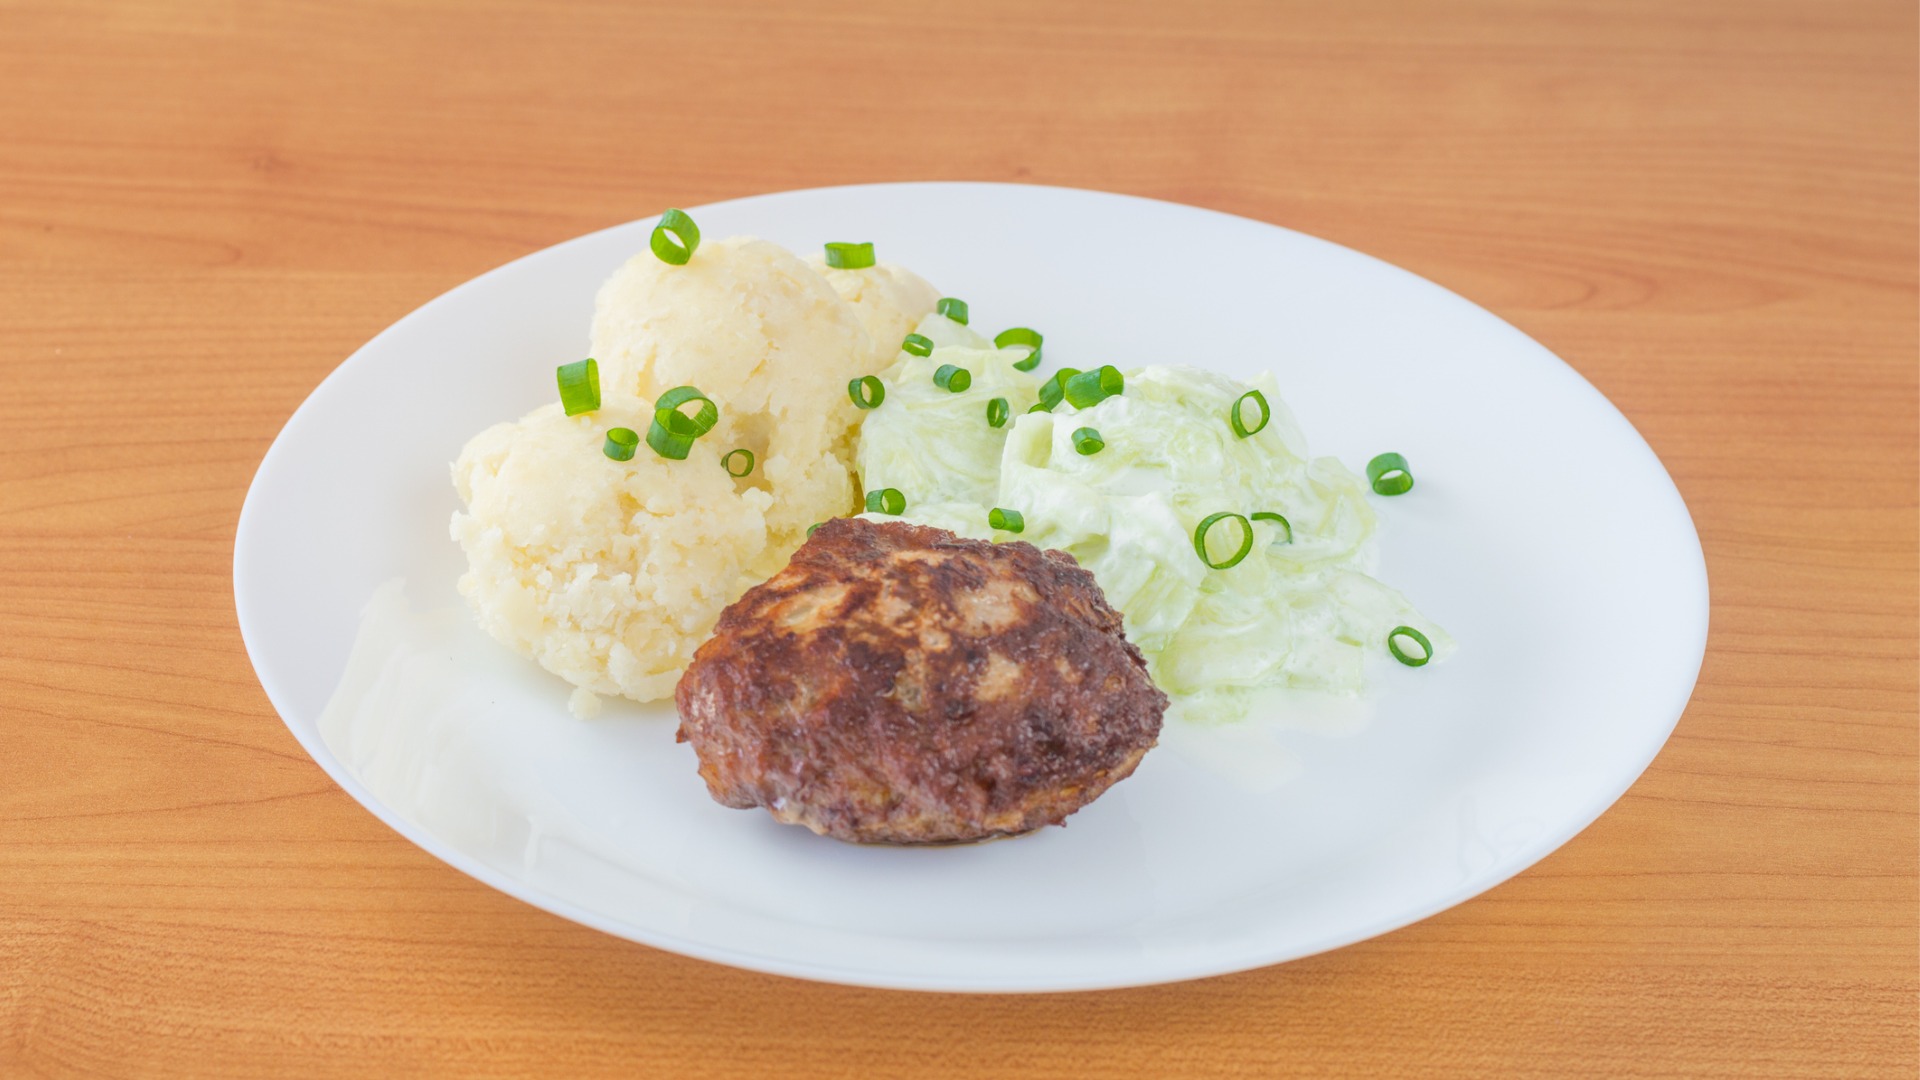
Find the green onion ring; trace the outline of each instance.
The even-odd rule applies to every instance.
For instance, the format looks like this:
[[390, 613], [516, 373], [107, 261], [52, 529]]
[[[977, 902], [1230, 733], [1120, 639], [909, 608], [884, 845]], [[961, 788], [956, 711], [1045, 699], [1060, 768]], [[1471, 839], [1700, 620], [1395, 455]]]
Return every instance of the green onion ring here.
[[912, 355], [923, 357], [930, 356], [934, 346], [931, 340], [924, 336], [916, 333], [911, 333], [906, 336], [900, 348]]
[[1004, 426], [1008, 421], [1010, 414], [1010, 402], [1005, 397], [995, 397], [988, 402], [986, 409], [986, 416], [989, 426], [996, 429]]
[[870, 242], [829, 242], [824, 245], [824, 256], [827, 267], [843, 269], [864, 269], [875, 265], [874, 245]]
[[600, 407], [601, 398], [598, 365], [596, 359], [588, 358], [579, 362], [557, 366], [556, 373], [558, 388], [565, 415], [571, 416], [596, 410]]
[[824, 522], [816, 522], [808, 527], [805, 534], [807, 538], [811, 538], [817, 530], [821, 528]]
[[1043, 403], [1037, 402], [1031, 405], [1027, 411], [1029, 413], [1045, 413], [1051, 410]]
[[848, 393], [854, 405], [859, 409], [866, 410], [876, 408], [885, 400], [885, 385], [877, 376], [868, 375], [851, 380], [848, 385]]
[[1044, 338], [1040, 332], [1024, 327], [1015, 327], [1002, 331], [994, 337], [993, 342], [996, 348], [1004, 348], [1022, 346], [1029, 346], [1031, 351], [1028, 356], [1012, 365], [1017, 370], [1030, 371], [1040, 363]]
[[679, 209], [667, 209], [650, 236], [650, 249], [661, 261], [673, 265], [683, 265], [689, 262], [700, 243], [700, 232], [692, 218]]
[[606, 432], [603, 448], [605, 456], [616, 461], [627, 461], [633, 458], [640, 437], [632, 429], [623, 427], [613, 427]]
[[896, 516], [904, 513], [906, 506], [905, 495], [896, 488], [887, 487], [870, 491], [866, 494], [865, 505], [867, 511], [883, 513]]
[[966, 325], [969, 321], [969, 308], [967, 303], [962, 299], [948, 297], [940, 299], [936, 306], [936, 313], [947, 318], [956, 323]]
[[1277, 513], [1262, 511], [1250, 515], [1251, 520], [1256, 521], [1268, 520], [1277, 523], [1283, 537], [1277, 543], [1291, 544], [1293, 540], [1293, 533], [1290, 523], [1287, 518]]
[[967, 369], [947, 363], [938, 368], [934, 375], [935, 384], [952, 393], [959, 393], [969, 389], [971, 382], [971, 374]]
[[1072, 368], [1062, 368], [1040, 386], [1038, 392], [1039, 404], [1044, 406], [1044, 411], [1050, 411], [1061, 403], [1065, 398], [1065, 385], [1068, 380], [1082, 373], [1078, 369]]
[[[657, 399], [654, 415], [647, 434], [647, 444], [664, 458], [684, 461], [696, 439], [707, 433], [717, 423], [718, 411], [714, 403], [694, 387], [682, 386], [670, 390]], [[678, 406], [696, 400], [702, 403], [693, 417], [679, 411]]]
[[[1401, 663], [1410, 667], [1425, 666], [1432, 658], [1432, 645], [1428, 638], [1417, 629], [1402, 625], [1389, 632], [1386, 640], [1389, 651]], [[1423, 654], [1418, 657], [1412, 657], [1402, 650], [1396, 639], [1403, 637], [1408, 638], [1419, 645]]]
[[1096, 370], [1077, 374], [1063, 384], [1064, 400], [1078, 408], [1087, 408], [1107, 398], [1121, 394], [1124, 389], [1124, 378], [1117, 368], [1111, 365], [1106, 365]]
[[[721, 463], [726, 472], [734, 478], [744, 478], [752, 473], [755, 463], [755, 457], [751, 450], [744, 448], [736, 448], [721, 457]], [[737, 472], [734, 463], [737, 458], [743, 458], [744, 462]]]
[[647, 444], [661, 456], [673, 460], [685, 460], [697, 436], [674, 432], [667, 425], [672, 421], [663, 421], [662, 417], [684, 417], [670, 410], [657, 410], [646, 437]]
[[1402, 495], [1415, 485], [1406, 459], [1398, 453], [1388, 452], [1376, 456], [1367, 465], [1366, 472], [1374, 493], [1386, 496]]
[[[680, 386], [667, 391], [658, 398], [655, 403], [656, 417], [662, 411], [670, 412], [691, 424], [691, 430], [679, 424], [674, 424], [675, 434], [686, 434], [697, 438], [711, 430], [717, 423], [719, 416], [717, 406], [694, 386]], [[679, 406], [696, 400], [702, 403], [691, 418], [679, 410]]]
[[991, 510], [988, 517], [988, 522], [991, 528], [1017, 534], [1024, 531], [1024, 519], [1020, 512], [996, 507]]
[[[1212, 569], [1226, 569], [1238, 564], [1251, 551], [1253, 540], [1251, 524], [1244, 516], [1230, 512], [1218, 512], [1205, 517], [1195, 530], [1193, 541], [1194, 547], [1202, 562]], [[1214, 562], [1209, 556], [1206, 545], [1206, 538], [1210, 529], [1219, 522], [1228, 519], [1237, 520], [1241, 527], [1241, 542], [1234, 554], [1222, 562]]]
[[[1262, 430], [1269, 423], [1271, 412], [1267, 400], [1259, 390], [1251, 390], [1237, 398], [1230, 410], [1229, 417], [1231, 426], [1238, 438], [1245, 438]], [[1250, 400], [1259, 407], [1260, 413], [1258, 422], [1250, 428], [1245, 425], [1242, 419], [1242, 406]]]
[[1074, 431], [1071, 436], [1072, 443], [1077, 453], [1084, 456], [1090, 456], [1099, 452], [1104, 449], [1106, 444], [1098, 431], [1090, 427], [1083, 427]]

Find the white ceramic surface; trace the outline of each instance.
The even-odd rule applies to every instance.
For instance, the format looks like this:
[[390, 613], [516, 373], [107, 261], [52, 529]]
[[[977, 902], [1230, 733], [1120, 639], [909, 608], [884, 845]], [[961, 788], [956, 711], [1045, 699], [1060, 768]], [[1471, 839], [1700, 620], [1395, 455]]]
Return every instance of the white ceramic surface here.
[[1274, 226], [1188, 207], [1102, 193], [1007, 185], [939, 183], [851, 187], [776, 194], [691, 209], [707, 237], [754, 233], [807, 253], [830, 239], [862, 239], [971, 304], [977, 327], [1035, 326], [1046, 332], [1048, 366], [1188, 362], [1242, 375], [1273, 368], [1314, 449], [1358, 467], [1382, 449], [1405, 453], [1418, 480], [1411, 495], [1381, 500], [1382, 576], [1459, 639], [1454, 659], [1419, 671], [1378, 664], [1375, 694], [1361, 709], [1293, 700], [1240, 727], [1175, 724], [1134, 775], [1058, 830], [958, 849], [848, 847], [710, 802], [667, 706], [617, 705], [591, 723], [568, 716], [566, 686], [478, 633], [453, 590], [463, 559], [446, 532], [456, 502], [446, 467], [469, 435], [551, 398], [553, 366], [585, 355], [594, 289], [619, 262], [645, 246], [651, 220], [619, 226], [521, 258], [433, 300], [366, 344], [316, 389], [273, 444], [251, 487], [236, 539], [235, 590], [241, 630], [265, 690], [301, 744], [342, 787], [411, 841], [472, 876], [559, 915], [657, 947], [759, 970], [864, 985], [971, 992], [1108, 988], [1202, 976], [1284, 961], [1386, 932], [1463, 901], [1527, 867], [1581, 830], [1627, 789], [1662, 745], [1688, 699], [1704, 650], [1708, 597], [1702, 554], [1687, 511], [1660, 463], [1626, 420], [1571, 368], [1500, 319], [1435, 285], [1365, 255]]

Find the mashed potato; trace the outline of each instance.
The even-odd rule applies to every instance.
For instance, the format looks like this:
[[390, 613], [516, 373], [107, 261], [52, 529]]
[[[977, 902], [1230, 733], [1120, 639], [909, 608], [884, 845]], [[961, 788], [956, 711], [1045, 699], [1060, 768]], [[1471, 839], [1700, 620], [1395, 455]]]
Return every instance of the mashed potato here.
[[873, 342], [874, 350], [869, 360], [871, 371], [879, 371], [893, 362], [903, 340], [923, 318], [933, 312], [941, 294], [935, 287], [911, 271], [896, 265], [882, 262], [863, 269], [842, 269], [827, 267], [823, 256], [815, 255], [808, 260], [851, 308]]
[[[892, 363], [902, 337], [938, 300], [933, 286], [897, 266], [851, 271], [817, 269], [784, 248], [752, 237], [702, 243], [686, 265], [668, 265], [644, 250], [613, 274], [597, 295], [591, 343], [601, 374], [602, 405], [598, 411], [567, 418], [557, 403], [476, 435], [452, 469], [465, 510], [453, 516], [452, 532], [470, 561], [459, 587], [488, 633], [579, 687], [569, 706], [583, 718], [597, 710], [596, 694], [617, 694], [643, 701], [669, 697], [681, 673], [727, 603], [783, 566], [811, 524], [855, 510], [854, 440], [861, 415], [847, 396], [847, 382]], [[645, 436], [656, 397], [682, 384], [696, 387], [716, 405], [720, 419], [681, 462], [661, 457], [643, 443], [629, 462], [610, 461], [602, 451], [606, 429], [621, 425]], [[745, 478], [729, 478], [720, 458], [736, 448], [752, 451], [755, 467]], [[879, 346], [867, 327], [886, 335]]]
[[591, 344], [601, 369], [603, 392], [651, 400], [680, 384], [696, 386], [719, 406], [720, 422], [700, 443], [721, 453], [738, 446], [751, 450], [758, 461], [751, 483], [772, 495], [767, 517], [771, 540], [761, 572], [776, 571], [813, 523], [851, 511], [857, 496], [852, 466], [854, 433], [860, 416], [845, 392], [848, 380], [872, 372], [875, 347], [852, 309], [807, 262], [776, 244], [752, 238], [733, 238], [702, 244], [686, 266], [671, 266], [644, 250], [619, 269], [599, 290]]
[[[519, 421], [499, 424], [471, 439], [453, 466], [453, 481], [468, 510], [454, 515], [451, 531], [470, 561], [458, 587], [489, 634], [582, 689], [645, 701], [669, 696], [694, 650], [709, 634], [721, 610], [760, 577], [749, 568], [762, 558], [768, 543], [769, 492], [729, 478], [718, 460], [726, 445], [700, 438], [685, 461], [670, 461], [642, 446], [629, 462], [610, 461], [602, 451], [606, 428], [622, 425], [644, 433], [650, 419], [650, 404], [608, 401], [596, 412], [567, 418], [557, 403], [538, 408]], [[590, 712], [593, 702], [576, 694], [575, 712]]]

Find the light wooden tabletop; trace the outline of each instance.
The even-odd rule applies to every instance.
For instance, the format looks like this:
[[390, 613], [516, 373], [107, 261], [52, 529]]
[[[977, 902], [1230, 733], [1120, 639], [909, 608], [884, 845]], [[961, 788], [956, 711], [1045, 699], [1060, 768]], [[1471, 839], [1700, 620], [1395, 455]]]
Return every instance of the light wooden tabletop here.
[[[1906, 1076], [1920, 1066], [1916, 861], [1916, 110], [1916, 14], [1911, 2], [1036, 3], [593, 3], [46, 3], [0, 7], [0, 1076], [1077, 1076]], [[1132, 991], [1040, 997], [951, 997], [835, 988], [732, 970], [607, 938], [490, 891], [407, 844], [337, 789], [302, 752], [271, 710], [241, 649], [229, 586], [232, 535], [248, 480], [279, 426], [334, 364], [404, 312], [478, 272], [548, 244], [675, 205], [820, 184], [925, 178], [1014, 180], [1107, 189], [1199, 204], [1282, 224], [1383, 257], [1468, 296], [1547, 344], [1621, 407], [1670, 468], [1699, 525], [1714, 594], [1710, 648], [1692, 705], [1647, 775], [1593, 827], [1513, 882], [1415, 926], [1329, 954], [1231, 977]]]

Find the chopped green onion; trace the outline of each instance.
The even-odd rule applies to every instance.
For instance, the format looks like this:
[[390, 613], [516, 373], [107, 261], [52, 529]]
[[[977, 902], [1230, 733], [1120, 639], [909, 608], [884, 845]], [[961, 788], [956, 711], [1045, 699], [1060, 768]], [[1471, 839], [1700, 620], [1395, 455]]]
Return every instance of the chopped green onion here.
[[673, 265], [687, 264], [700, 243], [700, 233], [698, 227], [689, 216], [679, 209], [669, 209], [662, 216], [650, 237], [650, 248], [661, 261]]
[[[1269, 423], [1271, 412], [1267, 400], [1259, 390], [1251, 390], [1237, 398], [1230, 410], [1229, 417], [1231, 426], [1238, 438], [1245, 438], [1262, 430]], [[1259, 420], [1250, 427], [1243, 420], [1243, 406], [1251, 400], [1259, 408]]]
[[[647, 434], [647, 444], [662, 456], [674, 460], [685, 460], [694, 441], [708, 432], [717, 424], [719, 413], [716, 405], [695, 387], [681, 386], [667, 391], [657, 399], [653, 419]], [[690, 402], [701, 403], [693, 416], [680, 412], [679, 407]]]
[[640, 437], [631, 429], [623, 427], [614, 427], [607, 431], [603, 445], [603, 452], [608, 458], [618, 461], [627, 461], [633, 457]]
[[1076, 452], [1084, 456], [1090, 456], [1104, 449], [1106, 444], [1097, 430], [1089, 427], [1082, 427], [1072, 432], [1071, 439]]
[[[717, 406], [694, 386], [680, 386], [667, 391], [658, 398], [655, 404], [656, 414], [663, 410], [671, 412], [692, 425], [691, 429], [677, 426], [676, 431], [696, 437], [706, 434], [716, 425], [719, 417]], [[702, 403], [691, 418], [678, 410], [680, 406], [695, 401]]]
[[1014, 533], [1021, 533], [1024, 529], [1024, 520], [1021, 512], [999, 508], [994, 508], [989, 512], [988, 521], [991, 528]]
[[[1233, 512], [1218, 512], [1205, 517], [1196, 529], [1193, 542], [1196, 551], [1203, 563], [1214, 569], [1230, 568], [1242, 561], [1251, 550], [1253, 541], [1251, 525], [1247, 518]], [[1216, 562], [1210, 557], [1206, 541], [1209, 530], [1216, 524], [1229, 519], [1236, 521], [1240, 524], [1241, 539], [1237, 550], [1223, 561]]]
[[874, 245], [870, 242], [830, 242], [825, 244], [825, 262], [829, 267], [844, 269], [861, 269], [875, 266]]
[[865, 500], [866, 511], [883, 513], [896, 516], [904, 513], [906, 506], [905, 495], [896, 488], [888, 487], [867, 492]]
[[1250, 515], [1251, 520], [1256, 521], [1266, 520], [1276, 522], [1280, 535], [1276, 543], [1291, 544], [1293, 540], [1293, 534], [1290, 523], [1287, 518], [1277, 513], [1261, 511]]
[[951, 364], [945, 364], [938, 368], [934, 376], [935, 384], [952, 393], [959, 393], [969, 389], [971, 382], [971, 374], [967, 369]]
[[1017, 327], [1002, 331], [994, 337], [993, 342], [996, 348], [1004, 348], [1022, 346], [1030, 346], [1031, 350], [1028, 356], [1012, 365], [1016, 370], [1029, 371], [1039, 364], [1042, 355], [1043, 335], [1039, 332], [1025, 327]]
[[910, 333], [904, 338], [901, 348], [910, 354], [923, 357], [930, 356], [934, 346], [930, 339], [916, 333]]
[[730, 451], [721, 458], [721, 464], [730, 476], [742, 479], [752, 473], [755, 463], [755, 457], [751, 450], [744, 448], [737, 448]]
[[[1402, 625], [1393, 629], [1387, 636], [1387, 647], [1396, 660], [1410, 667], [1417, 667], [1426, 665], [1432, 658], [1432, 646], [1430, 640], [1418, 630], [1411, 627]], [[1411, 656], [1401, 648], [1397, 640], [1404, 637], [1418, 645], [1421, 651], [1419, 656]]]
[[815, 532], [821, 528], [824, 522], [816, 522], [808, 527], [806, 531], [806, 537], [811, 538]]
[[1039, 403], [1043, 410], [1049, 412], [1065, 399], [1065, 385], [1068, 380], [1082, 373], [1078, 369], [1072, 368], [1062, 368], [1040, 386], [1038, 391]]
[[556, 374], [559, 392], [565, 414], [571, 416], [596, 410], [600, 407], [601, 399], [598, 365], [596, 359], [588, 358], [583, 361], [557, 366]]
[[885, 386], [877, 376], [867, 375], [850, 381], [848, 385], [848, 393], [855, 406], [863, 410], [876, 408], [885, 400]]
[[685, 460], [697, 436], [674, 431], [669, 426], [673, 422], [664, 418], [680, 416], [671, 410], [657, 410], [646, 437], [647, 444], [662, 457], [674, 460]]
[[1366, 472], [1372, 488], [1378, 495], [1389, 496], [1404, 494], [1415, 485], [1406, 459], [1398, 453], [1388, 452], [1376, 456], [1367, 465]]
[[1041, 413], [1049, 412], [1051, 410], [1043, 403], [1037, 402], [1026, 411], [1030, 413], [1040, 412]]
[[989, 426], [996, 429], [1006, 425], [1010, 415], [1010, 404], [1007, 398], [995, 397], [989, 401], [986, 410], [986, 415]]
[[966, 325], [969, 321], [969, 309], [967, 303], [963, 300], [949, 297], [940, 299], [936, 306], [936, 313], [947, 318], [956, 323]]
[[1117, 368], [1111, 365], [1106, 365], [1096, 370], [1077, 374], [1063, 383], [1064, 400], [1078, 408], [1087, 408], [1109, 397], [1121, 395], [1124, 388], [1124, 378]]

